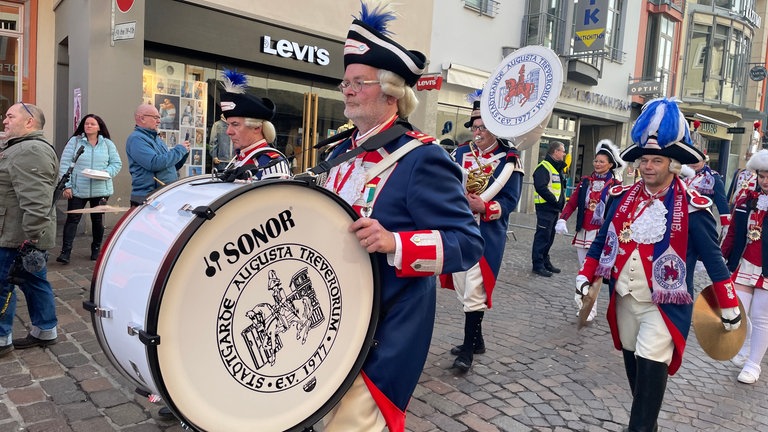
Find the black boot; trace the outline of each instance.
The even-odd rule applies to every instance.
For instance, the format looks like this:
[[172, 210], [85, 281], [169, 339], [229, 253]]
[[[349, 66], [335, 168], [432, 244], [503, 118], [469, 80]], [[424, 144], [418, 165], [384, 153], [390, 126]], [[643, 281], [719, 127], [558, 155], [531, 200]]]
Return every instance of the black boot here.
[[[475, 341], [473, 353], [474, 355], [483, 354], [487, 351], [484, 343], [484, 339], [482, 333], [482, 326], [480, 324], [477, 337]], [[463, 344], [454, 347], [449, 351], [453, 355], [459, 355], [463, 349]]]
[[548, 271], [552, 273], [560, 273], [561, 271], [560, 269], [554, 266], [548, 258], [546, 258], [544, 264], [544, 268]]
[[634, 397], [636, 379], [637, 371], [637, 363], [635, 355], [635, 352], [622, 349], [622, 351], [626, 373], [629, 382], [631, 393]]
[[70, 261], [70, 256], [73, 245], [73, 242], [76, 235], [77, 223], [73, 223], [68, 220], [65, 224], [63, 232], [62, 245], [62, 249], [60, 255], [57, 257], [56, 261], [67, 265]]
[[628, 431], [633, 432], [652, 432], [657, 430], [657, 421], [662, 403], [668, 377], [668, 367], [665, 363], [653, 361], [640, 357], [636, 357], [637, 367], [637, 373]]
[[454, 362], [452, 367], [458, 369], [460, 372], [465, 373], [469, 370], [472, 364], [473, 360], [474, 347], [479, 334], [480, 334], [481, 324], [484, 315], [483, 311], [465, 312], [465, 321], [463, 349], [460, 352]]
[[100, 249], [101, 245], [92, 243], [91, 246], [91, 251], [90, 260], [94, 261], [98, 259], [100, 253]]

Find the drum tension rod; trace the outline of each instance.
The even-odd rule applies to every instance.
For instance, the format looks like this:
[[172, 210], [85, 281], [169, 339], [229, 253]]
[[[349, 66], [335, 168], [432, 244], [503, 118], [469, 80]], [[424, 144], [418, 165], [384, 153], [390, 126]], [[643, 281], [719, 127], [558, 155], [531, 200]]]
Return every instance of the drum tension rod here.
[[83, 301], [83, 307], [85, 310], [90, 312], [101, 318], [112, 318], [112, 310], [98, 307], [94, 302], [88, 301]]
[[199, 206], [194, 208], [189, 204], [184, 204], [179, 211], [180, 214], [187, 212], [191, 213], [199, 217], [204, 218], [207, 220], [211, 220], [216, 214], [210, 207], [206, 206]]
[[141, 343], [148, 346], [155, 346], [160, 344], [160, 336], [150, 334], [143, 330], [140, 324], [129, 322], [127, 329], [128, 335], [133, 336], [137, 335]]

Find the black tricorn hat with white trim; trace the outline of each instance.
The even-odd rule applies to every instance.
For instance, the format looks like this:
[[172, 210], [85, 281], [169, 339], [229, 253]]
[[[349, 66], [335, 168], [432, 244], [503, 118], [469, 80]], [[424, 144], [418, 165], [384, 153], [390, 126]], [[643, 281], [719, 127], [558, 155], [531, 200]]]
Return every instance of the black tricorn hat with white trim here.
[[344, 49], [344, 68], [351, 64], [363, 64], [380, 69], [391, 71], [403, 78], [408, 86], [414, 86], [421, 75], [425, 72], [426, 64], [426, 56], [420, 52], [406, 49], [388, 36], [391, 32], [387, 28], [387, 23], [395, 19], [395, 14], [388, 9], [390, 5], [380, 5], [370, 10], [368, 5], [361, 1], [361, 12], [359, 17], [355, 19], [349, 29]]
[[704, 160], [704, 154], [692, 145], [692, 141], [689, 130], [687, 121], [678, 106], [676, 99], [658, 98], [648, 102], [643, 106], [643, 110], [633, 126], [631, 136], [634, 143], [622, 151], [621, 158], [627, 162], [632, 162], [644, 155], [660, 155], [674, 159], [683, 164], [694, 164]]
[[273, 102], [266, 98], [262, 98], [246, 93], [247, 84], [247, 80], [244, 74], [231, 70], [224, 70], [223, 75], [223, 83], [225, 91], [220, 93], [220, 105], [222, 114], [225, 118], [236, 117], [252, 118], [253, 119], [271, 121], [275, 116], [276, 112], [276, 108]]

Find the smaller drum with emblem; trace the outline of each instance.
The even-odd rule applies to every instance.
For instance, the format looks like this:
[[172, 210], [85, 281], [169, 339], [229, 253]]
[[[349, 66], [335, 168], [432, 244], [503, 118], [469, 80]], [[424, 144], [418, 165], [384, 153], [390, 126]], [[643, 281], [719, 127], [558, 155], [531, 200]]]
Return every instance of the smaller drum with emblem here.
[[318, 422], [341, 398], [359, 373], [371, 343], [378, 316], [378, 277], [375, 261], [347, 228], [357, 216], [351, 207], [329, 191], [298, 180], [263, 181], [247, 185], [211, 182], [209, 177], [199, 176], [176, 181], [148, 198], [147, 203], [127, 213], [112, 232], [94, 272], [90, 301], [83, 304], [91, 312], [97, 337], [108, 359], [138, 387], [159, 395], [180, 420], [195, 431], [300, 431]]

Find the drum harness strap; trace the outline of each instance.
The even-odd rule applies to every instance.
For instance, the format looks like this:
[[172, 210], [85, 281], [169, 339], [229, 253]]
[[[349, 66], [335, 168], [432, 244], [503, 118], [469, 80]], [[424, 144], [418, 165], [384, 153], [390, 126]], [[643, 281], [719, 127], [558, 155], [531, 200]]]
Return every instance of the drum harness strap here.
[[[358, 147], [342, 154], [328, 161], [322, 161], [316, 166], [309, 169], [307, 173], [311, 176], [316, 176], [327, 172], [334, 167], [363, 153], [377, 150], [393, 140], [410, 131], [411, 128], [406, 127], [407, 123], [399, 121], [390, 128], [370, 138]], [[415, 138], [384, 158], [370, 169], [366, 176], [366, 181], [369, 181], [383, 172], [409, 152], [423, 143]], [[391, 309], [400, 299], [406, 290], [402, 290], [381, 307], [379, 313], [379, 319], [383, 320]], [[329, 141], [333, 142], [341, 138], [345, 139], [351, 136], [353, 129], [334, 136], [329, 140], [320, 143], [315, 147], [321, 147]], [[379, 342], [374, 340], [371, 344], [375, 347]]]

